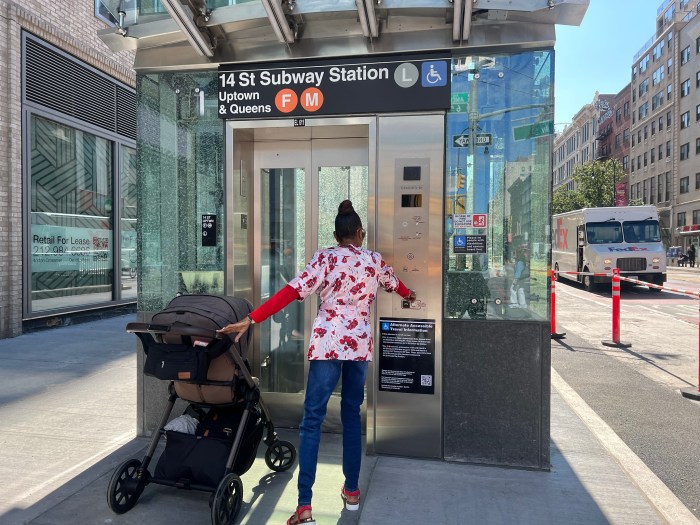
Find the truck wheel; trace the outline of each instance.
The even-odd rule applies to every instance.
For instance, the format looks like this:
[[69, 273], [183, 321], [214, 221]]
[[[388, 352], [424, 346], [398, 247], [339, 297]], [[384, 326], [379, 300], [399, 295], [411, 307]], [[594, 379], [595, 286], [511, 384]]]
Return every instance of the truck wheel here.
[[[589, 275], [584, 275], [583, 278], [583, 283], [585, 290], [589, 292], [593, 292], [595, 291], [597, 287], [596, 283], [594, 283], [593, 276]], [[588, 271], [587, 267], [584, 271], [584, 272], [588, 272]]]

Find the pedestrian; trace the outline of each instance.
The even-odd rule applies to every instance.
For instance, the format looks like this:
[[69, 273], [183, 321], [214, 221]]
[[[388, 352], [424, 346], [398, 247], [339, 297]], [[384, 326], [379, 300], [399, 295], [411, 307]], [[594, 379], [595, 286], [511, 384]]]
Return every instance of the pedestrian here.
[[343, 473], [346, 479], [341, 489], [341, 497], [346, 510], [358, 510], [360, 501], [359, 478], [362, 450], [360, 407], [364, 399], [364, 387], [368, 365], [373, 353], [370, 308], [376, 297], [377, 288], [381, 286], [389, 292], [393, 291], [412, 302], [417, 296], [402, 283], [378, 253], [362, 248], [365, 235], [361, 220], [348, 199], [340, 204], [336, 218], [334, 237], [339, 245], [316, 252], [307, 266], [276, 294], [241, 321], [222, 328], [219, 332], [226, 334], [237, 332], [236, 342], [252, 324], [260, 323], [296, 299], [301, 301], [315, 292], [320, 296], [321, 304], [314, 322], [307, 355], [310, 362], [304, 405], [304, 412], [299, 434], [298, 507], [287, 521], [287, 525], [315, 524], [312, 515], [312, 488], [315, 480], [321, 429], [328, 401], [338, 381], [342, 376], [341, 403], [341, 418], [343, 426]]
[[524, 247], [518, 251], [511, 288], [510, 307], [515, 308], [527, 308], [527, 286], [529, 283], [529, 252]]
[[693, 244], [692, 243], [688, 249], [688, 256], [690, 268], [695, 266], [695, 260], [696, 252], [695, 248]]

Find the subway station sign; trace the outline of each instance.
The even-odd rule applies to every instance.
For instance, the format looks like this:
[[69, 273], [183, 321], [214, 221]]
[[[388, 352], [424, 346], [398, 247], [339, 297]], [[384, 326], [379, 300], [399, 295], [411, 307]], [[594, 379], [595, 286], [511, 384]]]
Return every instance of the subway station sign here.
[[218, 114], [220, 118], [238, 120], [289, 116], [299, 118], [343, 114], [450, 109], [450, 57], [447, 53], [397, 57], [361, 57], [255, 65], [221, 65], [218, 76]]

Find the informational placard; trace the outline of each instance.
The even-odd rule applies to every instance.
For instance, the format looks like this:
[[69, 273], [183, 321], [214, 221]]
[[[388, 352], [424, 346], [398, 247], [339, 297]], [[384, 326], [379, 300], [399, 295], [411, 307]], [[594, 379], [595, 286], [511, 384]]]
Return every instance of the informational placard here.
[[269, 63], [252, 68], [245, 64], [228, 64], [219, 66], [218, 87], [218, 114], [220, 118], [238, 120], [287, 116], [294, 117], [294, 126], [306, 125], [303, 117], [355, 113], [438, 110], [449, 109], [451, 104], [450, 71], [450, 56], [444, 52], [406, 56], [388, 57], [358, 57], [276, 63]]
[[201, 217], [201, 242], [202, 246], [217, 246], [217, 216], [214, 214], [203, 214]]
[[405, 393], [426, 394], [434, 394], [435, 360], [435, 321], [422, 319], [380, 318], [379, 354], [379, 390]]
[[486, 235], [455, 235], [453, 238], [453, 249], [454, 253], [465, 254], [478, 254], [487, 253], [487, 248]]
[[453, 227], [458, 229], [471, 228], [487, 228], [487, 214], [454, 214], [453, 217]]
[[50, 272], [67, 271], [94, 272], [107, 270], [112, 268], [112, 257], [111, 246], [112, 230], [97, 228], [83, 228], [33, 224], [31, 230], [32, 272]]

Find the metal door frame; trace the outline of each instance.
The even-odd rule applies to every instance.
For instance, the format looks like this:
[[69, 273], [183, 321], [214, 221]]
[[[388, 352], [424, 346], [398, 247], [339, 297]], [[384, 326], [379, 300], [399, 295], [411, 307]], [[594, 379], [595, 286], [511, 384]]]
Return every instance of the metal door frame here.
[[[226, 121], [226, 209], [227, 217], [224, 235], [226, 243], [225, 292], [233, 296], [235, 286], [233, 242], [229, 242], [229, 232], [233, 231], [234, 205], [231, 193], [236, 186], [234, 179], [234, 160], [234, 132], [241, 130], [251, 130], [248, 141], [266, 143], [266, 150], [273, 141], [309, 143], [317, 139], [340, 139], [349, 137], [328, 132], [328, 126], [366, 126], [367, 152], [368, 157], [367, 248], [376, 249], [377, 199], [377, 116], [306, 119], [304, 126], [295, 126], [295, 120]], [[249, 301], [261, 296], [261, 234], [255, 226], [261, 224], [263, 210], [260, 203], [262, 184], [258, 174], [261, 168], [257, 164], [258, 152], [253, 145], [253, 167], [248, 171], [247, 190], [247, 213], [251, 218], [247, 234], [247, 244], [252, 265], [247, 278], [251, 285]], [[310, 149], [305, 167], [306, 207], [307, 226], [317, 231], [318, 215], [318, 175], [313, 173], [316, 164]], [[305, 239], [306, 259], [318, 249], [313, 240], [317, 237], [317, 233]], [[315, 303], [307, 301], [304, 307], [307, 324], [315, 315]], [[253, 362], [260, 363], [260, 343], [255, 333]], [[284, 396], [281, 404], [286, 405], [283, 399], [291, 399], [295, 394], [270, 392], [265, 395], [271, 397]], [[372, 393], [368, 381], [367, 414], [371, 414]], [[286, 151], [291, 158], [304, 158], [306, 153]], [[308, 361], [304, 360], [304, 381], [308, 374]], [[303, 410], [303, 397], [299, 402], [299, 410]], [[370, 363], [369, 376], [374, 372]], [[329, 427], [334, 428], [333, 422], [329, 420]], [[286, 165], [283, 167], [303, 167]], [[308, 345], [308, 333], [306, 339]]]

